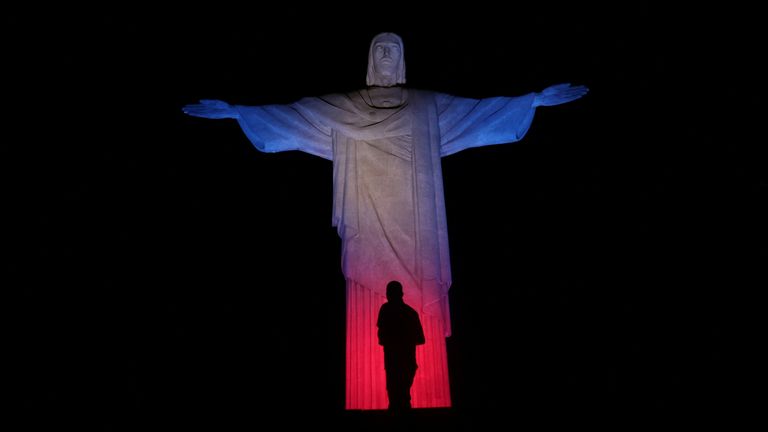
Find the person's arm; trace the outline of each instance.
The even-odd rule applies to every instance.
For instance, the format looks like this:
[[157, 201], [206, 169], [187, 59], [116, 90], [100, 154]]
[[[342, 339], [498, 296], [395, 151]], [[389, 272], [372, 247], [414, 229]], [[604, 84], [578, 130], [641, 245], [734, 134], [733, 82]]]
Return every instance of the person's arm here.
[[377, 321], [377, 328], [378, 344], [383, 346], [388, 343], [386, 331], [385, 315], [386, 303], [380, 307], [378, 316]]
[[421, 345], [425, 344], [425, 337], [422, 325], [419, 318], [418, 313], [416, 315], [416, 327], [417, 331], [416, 336], [416, 345]]

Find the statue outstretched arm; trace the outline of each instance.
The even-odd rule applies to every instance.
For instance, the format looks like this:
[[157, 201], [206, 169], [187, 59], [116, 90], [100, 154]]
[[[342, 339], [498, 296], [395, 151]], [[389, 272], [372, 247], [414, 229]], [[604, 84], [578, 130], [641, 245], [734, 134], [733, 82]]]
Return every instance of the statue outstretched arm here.
[[224, 101], [204, 99], [198, 104], [190, 104], [186, 105], [181, 109], [184, 113], [192, 116], [213, 119], [225, 119], [230, 118], [235, 119], [239, 117], [238, 111], [233, 107]]
[[333, 156], [332, 149], [332, 140], [330, 130], [312, 121], [315, 117], [310, 108], [304, 109], [302, 104], [307, 104], [310, 97], [292, 104], [247, 106], [243, 105], [232, 105], [220, 100], [205, 99], [196, 104], [185, 105], [181, 110], [186, 114], [191, 116], [212, 119], [235, 119], [252, 144], [260, 151], [269, 153], [292, 150], [298, 150], [331, 160]]
[[441, 156], [446, 156], [468, 148], [516, 142], [522, 139], [532, 122], [536, 107], [559, 105], [579, 99], [588, 92], [587, 86], [573, 86], [569, 83], [552, 85], [537, 93], [533, 92], [519, 97], [493, 97], [481, 99], [471, 99], [442, 94], [437, 94], [437, 100], [441, 146]]
[[569, 83], [564, 83], [551, 86], [546, 88], [541, 92], [534, 95], [533, 107], [544, 106], [552, 106], [567, 103], [580, 98], [588, 92], [588, 88], [582, 85], [578, 86], [573, 86]]

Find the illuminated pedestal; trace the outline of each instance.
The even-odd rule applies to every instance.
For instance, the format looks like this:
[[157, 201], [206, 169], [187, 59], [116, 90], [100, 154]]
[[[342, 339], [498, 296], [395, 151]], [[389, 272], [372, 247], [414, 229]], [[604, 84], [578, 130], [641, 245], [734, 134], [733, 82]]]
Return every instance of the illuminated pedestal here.
[[[376, 323], [379, 309], [386, 301], [385, 297], [357, 284], [347, 281], [346, 369], [346, 409], [370, 410], [375, 409], [386, 409], [388, 405], [384, 367], [383, 348], [378, 344]], [[431, 408], [451, 406], [444, 327], [438, 319], [419, 312], [427, 343], [417, 346], [417, 363], [419, 367], [411, 391], [413, 408]]]

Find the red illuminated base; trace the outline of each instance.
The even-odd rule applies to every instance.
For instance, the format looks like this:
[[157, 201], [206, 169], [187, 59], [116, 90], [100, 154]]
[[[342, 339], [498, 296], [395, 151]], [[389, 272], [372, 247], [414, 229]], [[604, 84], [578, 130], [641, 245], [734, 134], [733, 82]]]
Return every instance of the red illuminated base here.
[[[378, 344], [376, 322], [379, 309], [386, 300], [385, 297], [357, 284], [347, 281], [346, 402], [345, 406], [347, 410], [374, 410], [387, 409], [388, 405], [383, 358], [383, 348]], [[439, 319], [419, 313], [427, 342], [417, 347], [417, 360], [418, 368], [411, 392], [413, 408], [446, 408], [451, 406], [444, 327]]]

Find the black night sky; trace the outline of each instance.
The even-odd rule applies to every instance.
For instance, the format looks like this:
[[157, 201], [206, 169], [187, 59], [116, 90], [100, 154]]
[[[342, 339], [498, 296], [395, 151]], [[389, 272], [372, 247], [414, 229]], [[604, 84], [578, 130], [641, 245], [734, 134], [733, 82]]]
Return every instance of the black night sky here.
[[454, 333], [448, 343], [454, 409], [421, 418], [423, 428], [481, 430], [486, 425], [636, 425], [671, 416], [682, 421], [728, 421], [744, 407], [737, 396], [752, 378], [743, 363], [742, 330], [757, 319], [748, 312], [752, 297], [766, 286], [760, 268], [766, 260], [766, 150], [756, 131], [764, 77], [757, 70], [757, 32], [747, 11], [656, 9], [640, 1], [624, 6], [514, 5], [447, 9], [434, 15], [384, 7], [350, 10], [282, 6], [280, 11], [258, 9], [88, 10], [37, 15], [11, 12], [2, 19], [9, 122], [2, 149], [4, 196], [11, 218], [4, 231], [11, 258], [3, 261], [8, 291], [20, 293], [22, 302], [10, 331], [20, 342], [23, 414], [30, 430], [67, 425], [99, 430], [259, 430], [274, 421], [281, 430], [306, 421], [319, 427], [375, 428], [383, 418], [344, 412], [344, 282], [340, 269], [340, 242], [331, 222], [332, 163], [304, 153], [263, 154], [254, 148], [233, 120], [212, 121], [184, 116], [180, 107], [204, 98], [239, 104], [288, 103], [302, 97], [349, 91], [364, 85], [369, 39], [381, 31], [395, 31], [404, 39], [408, 86], [472, 97], [523, 94], [563, 82], [588, 85], [590, 94], [571, 104], [539, 109], [527, 136], [519, 143], [466, 150], [443, 160], [453, 276], [451, 299]]

